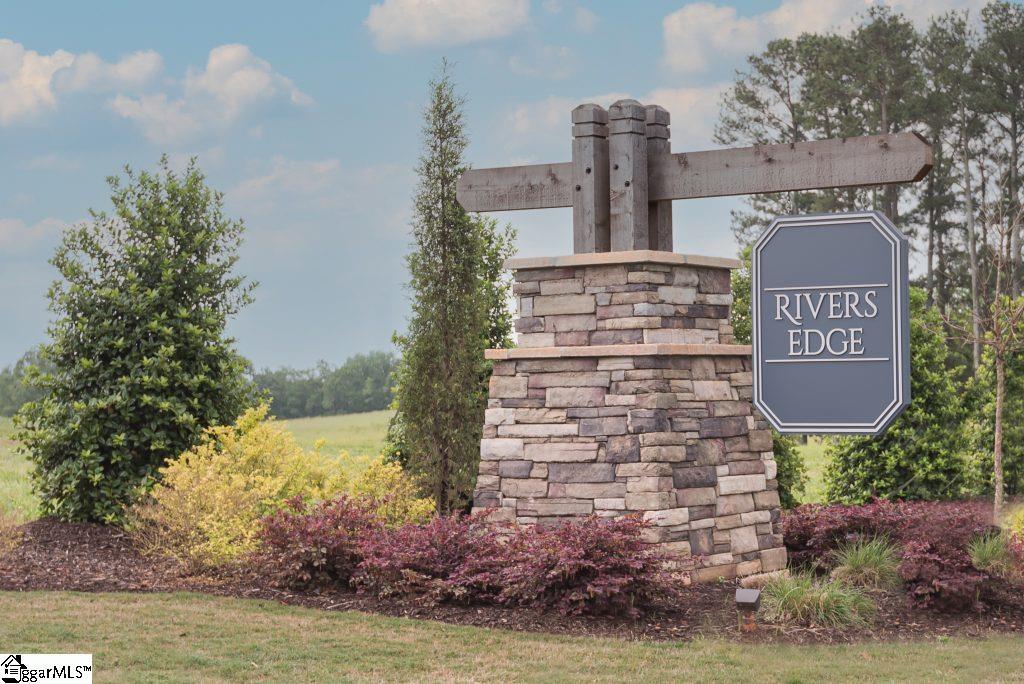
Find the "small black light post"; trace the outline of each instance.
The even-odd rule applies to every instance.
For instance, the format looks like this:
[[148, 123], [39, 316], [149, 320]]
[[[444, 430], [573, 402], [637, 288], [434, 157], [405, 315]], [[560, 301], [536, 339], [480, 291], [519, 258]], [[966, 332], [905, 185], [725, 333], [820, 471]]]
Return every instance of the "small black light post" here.
[[757, 630], [756, 614], [759, 609], [761, 601], [761, 591], [757, 589], [737, 588], [735, 596], [735, 600], [737, 609], [738, 625], [740, 631], [749, 633]]

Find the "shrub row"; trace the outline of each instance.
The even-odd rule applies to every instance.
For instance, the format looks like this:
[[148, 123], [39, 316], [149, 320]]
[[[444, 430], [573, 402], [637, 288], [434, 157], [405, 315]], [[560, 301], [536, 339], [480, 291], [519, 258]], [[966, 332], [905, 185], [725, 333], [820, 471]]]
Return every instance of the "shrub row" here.
[[262, 518], [286, 506], [289, 500], [326, 500], [344, 493], [367, 504], [383, 524], [393, 525], [426, 519], [434, 512], [433, 500], [419, 497], [416, 485], [398, 465], [374, 459], [355, 479], [346, 476], [345, 457], [331, 458], [316, 450], [304, 451], [295, 441], [292, 434], [267, 417], [266, 405], [246, 412], [232, 425], [209, 428], [198, 445], [187, 451], [160, 470], [161, 479], [133, 511], [130, 523], [143, 550], [171, 556], [193, 571], [233, 562], [257, 549]]
[[677, 595], [677, 583], [663, 565], [663, 558], [640, 538], [645, 523], [634, 517], [613, 520], [593, 517], [549, 527], [497, 527], [468, 516], [438, 516], [423, 524], [409, 523], [393, 528], [381, 524], [362, 502], [344, 497], [310, 506], [294, 499], [288, 508], [265, 518], [260, 536], [263, 548], [252, 558], [259, 568], [277, 583], [292, 587], [352, 587], [381, 597], [416, 596], [434, 602], [486, 603], [556, 609], [564, 613], [621, 614], [636, 616]]
[[876, 537], [886, 537], [899, 546], [899, 574], [915, 604], [950, 610], [963, 610], [979, 607], [990, 575], [972, 564], [970, 548], [973, 541], [990, 533], [990, 505], [980, 502], [894, 502], [881, 500], [858, 506], [842, 506], [804, 505], [786, 514], [783, 519], [783, 533], [793, 566], [806, 568], [829, 567], [838, 549], [850, 542]]

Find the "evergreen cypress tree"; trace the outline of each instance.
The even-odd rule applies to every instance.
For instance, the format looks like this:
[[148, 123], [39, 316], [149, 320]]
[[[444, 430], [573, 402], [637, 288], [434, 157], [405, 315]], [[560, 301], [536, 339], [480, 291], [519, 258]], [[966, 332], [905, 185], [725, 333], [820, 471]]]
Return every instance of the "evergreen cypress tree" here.
[[391, 450], [434, 497], [440, 512], [463, 508], [471, 495], [476, 475], [489, 369], [482, 355], [488, 346], [508, 346], [511, 335], [511, 319], [507, 312], [508, 283], [495, 278], [505, 257], [511, 252], [512, 231], [499, 232], [494, 220], [469, 216], [456, 200], [456, 182], [466, 167], [464, 153], [467, 144], [462, 99], [456, 93], [448, 62], [443, 62], [440, 75], [430, 82], [430, 101], [426, 109], [422, 152], [418, 167], [419, 181], [412, 227], [414, 250], [407, 258], [412, 296], [412, 311], [406, 334], [394, 336], [402, 357], [396, 373], [395, 407], [397, 411], [391, 430]]

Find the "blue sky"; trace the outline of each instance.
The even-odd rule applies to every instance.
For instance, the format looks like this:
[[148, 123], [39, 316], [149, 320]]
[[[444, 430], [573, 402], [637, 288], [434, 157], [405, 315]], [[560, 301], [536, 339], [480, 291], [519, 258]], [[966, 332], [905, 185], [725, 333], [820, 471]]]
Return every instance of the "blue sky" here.
[[[608, 103], [625, 95], [669, 108], [674, 151], [709, 149], [719, 95], [745, 56], [775, 37], [843, 26], [869, 3], [864, 0], [776, 0], [769, 2], [576, 2], [572, 0], [381, 0], [377, 2], [224, 2], [126, 3], [124, 2], [5, 3], [0, 9], [0, 280], [0, 365], [11, 362], [46, 336], [46, 288], [55, 274], [47, 262], [63, 227], [109, 205], [105, 178], [127, 165], [151, 169], [163, 151], [179, 166], [196, 154], [212, 185], [226, 193], [226, 209], [249, 226], [239, 268], [260, 283], [255, 302], [230, 326], [240, 348], [258, 366], [309, 366], [319, 359], [339, 362], [352, 353], [389, 348], [392, 331], [403, 329], [407, 306], [404, 265], [425, 85], [444, 55], [455, 61], [457, 82], [468, 99], [469, 159], [476, 167], [569, 160], [569, 109], [584, 100]], [[675, 251], [732, 256], [729, 213], [741, 200], [725, 198], [675, 203]], [[568, 209], [498, 214], [518, 228], [520, 256], [563, 255], [571, 251], [571, 217]], [[893, 0], [893, 4], [917, 21], [952, 7], [981, 6], [977, 0]]]

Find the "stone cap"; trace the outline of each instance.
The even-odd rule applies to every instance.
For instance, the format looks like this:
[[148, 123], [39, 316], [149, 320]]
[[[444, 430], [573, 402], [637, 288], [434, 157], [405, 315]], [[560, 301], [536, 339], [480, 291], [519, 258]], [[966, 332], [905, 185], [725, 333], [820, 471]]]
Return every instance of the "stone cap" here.
[[734, 269], [741, 268], [743, 264], [740, 260], [728, 258], [681, 254], [673, 252], [649, 250], [632, 250], [595, 253], [585, 253], [562, 256], [507, 259], [503, 264], [506, 269], [517, 270], [599, 265], [611, 265], [641, 263], [654, 263], [672, 265], [682, 265], [709, 268]]
[[491, 360], [508, 360], [579, 357], [638, 356], [750, 356], [752, 352], [751, 345], [723, 344], [684, 344], [658, 343], [656, 344], [630, 344], [579, 346], [541, 347], [520, 347], [508, 349], [485, 349], [485, 358]]

